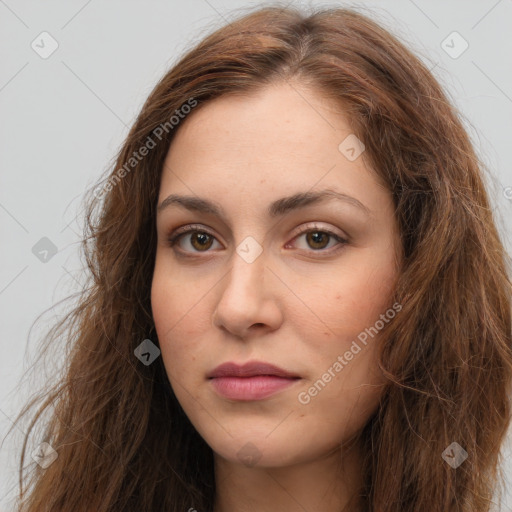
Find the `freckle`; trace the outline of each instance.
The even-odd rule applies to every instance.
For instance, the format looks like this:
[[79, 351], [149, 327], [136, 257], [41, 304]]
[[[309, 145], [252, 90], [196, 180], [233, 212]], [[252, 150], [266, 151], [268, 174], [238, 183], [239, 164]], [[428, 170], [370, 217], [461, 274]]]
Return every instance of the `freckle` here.
[[337, 295], [336, 298], [336, 299], [340, 299], [341, 295]]

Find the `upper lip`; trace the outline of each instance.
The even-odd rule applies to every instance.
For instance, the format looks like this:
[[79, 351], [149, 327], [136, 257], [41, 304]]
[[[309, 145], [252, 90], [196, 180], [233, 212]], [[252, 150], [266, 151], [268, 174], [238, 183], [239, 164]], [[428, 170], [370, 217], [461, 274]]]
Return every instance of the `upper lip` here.
[[264, 376], [264, 375], [275, 376], [287, 378], [299, 378], [299, 376], [269, 363], [257, 361], [254, 361], [239, 365], [233, 362], [227, 362], [218, 366], [208, 374], [207, 378], [230, 377], [241, 377]]

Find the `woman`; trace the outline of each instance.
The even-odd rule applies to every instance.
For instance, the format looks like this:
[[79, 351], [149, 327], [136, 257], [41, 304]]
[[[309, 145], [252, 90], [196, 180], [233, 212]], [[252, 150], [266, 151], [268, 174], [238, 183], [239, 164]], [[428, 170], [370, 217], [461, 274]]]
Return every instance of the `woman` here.
[[114, 171], [90, 198], [85, 253], [93, 279], [79, 306], [59, 327], [69, 326], [70, 359], [62, 382], [48, 393], [35, 418], [54, 405], [40, 445], [30, 487], [22, 497], [20, 510], [149, 511], [339, 510], [350, 511], [490, 511], [499, 478], [499, 453], [511, 416], [508, 396], [511, 380], [511, 287], [504, 250], [493, 221], [479, 161], [454, 108], [425, 66], [388, 32], [368, 18], [349, 9], [324, 10], [308, 15], [292, 8], [261, 8], [208, 36], [167, 73], [151, 93], [119, 153]]

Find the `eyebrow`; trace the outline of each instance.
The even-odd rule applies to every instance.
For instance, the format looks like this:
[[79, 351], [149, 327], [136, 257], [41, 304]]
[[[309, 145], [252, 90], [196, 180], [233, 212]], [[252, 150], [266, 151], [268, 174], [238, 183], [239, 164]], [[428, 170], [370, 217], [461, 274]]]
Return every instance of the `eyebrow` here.
[[[267, 215], [272, 218], [282, 216], [291, 211], [315, 204], [322, 203], [327, 201], [336, 199], [357, 208], [370, 217], [374, 217], [369, 208], [353, 197], [331, 189], [325, 189], [320, 191], [310, 192], [302, 192], [275, 200], [268, 206]], [[171, 194], [162, 201], [157, 207], [157, 212], [160, 212], [172, 205], [178, 205], [190, 210], [202, 213], [215, 215], [221, 217], [225, 217], [222, 207], [219, 203], [195, 196], [191, 196]]]

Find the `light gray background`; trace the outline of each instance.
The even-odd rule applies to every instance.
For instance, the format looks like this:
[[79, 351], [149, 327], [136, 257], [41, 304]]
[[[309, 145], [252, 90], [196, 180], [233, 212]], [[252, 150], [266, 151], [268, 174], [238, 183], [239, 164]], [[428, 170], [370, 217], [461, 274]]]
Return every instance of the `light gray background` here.
[[[211, 29], [219, 27], [233, 17], [233, 9], [258, 5], [254, 2], [226, 0], [149, 1], [93, 0], [44, 1], [0, 0], [0, 116], [0, 173], [0, 224], [2, 243], [0, 271], [1, 350], [0, 367], [0, 443], [21, 404], [35, 384], [19, 387], [20, 378], [34, 360], [40, 340], [37, 335], [50, 324], [60, 310], [45, 315], [29, 334], [29, 328], [40, 313], [79, 288], [82, 281], [79, 245], [81, 231], [80, 200], [85, 189], [94, 185], [108, 166], [152, 87], [185, 49]], [[512, 0], [451, 1], [389, 0], [377, 2], [289, 2], [302, 5], [338, 5], [371, 7], [375, 18], [408, 44], [433, 71], [463, 115], [476, 148], [495, 176], [488, 186], [501, 233], [510, 254], [511, 226], [506, 222], [512, 212], [512, 176], [510, 145], [512, 110]], [[17, 464], [22, 429], [1, 444], [0, 465], [0, 510], [10, 510], [17, 481]], [[470, 44], [467, 50], [455, 59], [447, 54], [440, 44], [455, 30]], [[60, 45], [48, 59], [42, 59], [30, 46], [46, 30]], [[42, 237], [48, 237], [59, 251], [44, 264], [32, 253], [32, 248]], [[505, 446], [506, 472], [512, 482], [511, 448]], [[507, 497], [502, 510], [511, 510], [512, 498]]]

